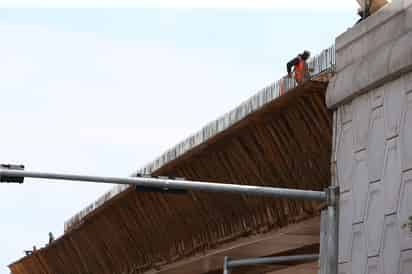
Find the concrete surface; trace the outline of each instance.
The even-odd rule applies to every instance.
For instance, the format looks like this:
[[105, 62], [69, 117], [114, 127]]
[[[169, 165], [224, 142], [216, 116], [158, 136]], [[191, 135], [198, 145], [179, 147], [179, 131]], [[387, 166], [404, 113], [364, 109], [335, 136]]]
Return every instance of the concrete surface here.
[[341, 186], [339, 273], [344, 274], [408, 274], [412, 273], [412, 233], [408, 218], [412, 215], [412, 52], [412, 31], [411, 26], [412, 16], [411, 1], [395, 0], [382, 10], [338, 37], [336, 41], [337, 59], [337, 73], [328, 88], [326, 99], [327, 105], [334, 110], [334, 142], [332, 155], [333, 183]]
[[412, 8], [410, 1], [402, 0], [395, 0], [372, 16], [351, 28], [336, 39], [336, 69], [337, 75], [331, 82], [326, 101], [327, 105], [332, 108], [336, 108], [338, 104], [344, 104], [351, 100], [353, 97], [382, 85], [384, 83], [396, 78], [400, 75], [412, 70], [412, 47], [410, 47], [412, 41], [411, 24]]

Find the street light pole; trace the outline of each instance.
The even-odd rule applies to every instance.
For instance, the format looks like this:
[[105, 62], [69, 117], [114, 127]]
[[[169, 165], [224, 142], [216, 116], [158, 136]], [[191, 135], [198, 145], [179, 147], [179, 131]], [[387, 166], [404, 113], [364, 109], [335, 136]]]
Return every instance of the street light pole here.
[[[23, 183], [25, 178], [36, 178], [50, 180], [59, 180], [102, 183], [119, 184], [134, 186], [136, 189], [159, 190], [163, 192], [185, 191], [190, 190], [198, 191], [215, 192], [235, 193], [248, 195], [267, 196], [274, 198], [281, 198], [300, 199], [322, 201], [326, 201], [328, 206], [327, 215], [327, 234], [325, 271], [320, 273], [338, 274], [338, 252], [339, 188], [334, 186], [329, 187], [324, 191], [317, 191], [293, 189], [224, 183], [206, 182], [167, 178], [139, 177], [110, 177], [55, 173], [25, 171], [23, 165], [0, 165], [0, 183]], [[282, 261], [286, 261], [313, 260], [318, 258], [318, 255], [311, 254], [311, 255], [283, 257], [269, 258], [256, 258], [233, 261], [226, 257], [224, 264], [224, 273], [229, 274], [232, 267], [249, 264], [253, 264], [274, 263]]]
[[266, 196], [282, 198], [300, 199], [326, 201], [326, 192], [318, 191], [292, 189], [246, 185], [219, 183], [211, 182], [193, 181], [173, 179], [164, 178], [130, 177], [108, 177], [57, 173], [35, 172], [18, 169], [14, 169], [13, 166], [9, 167], [4, 167], [8, 165], [2, 165], [0, 168], [0, 182], [6, 183], [8, 178], [10, 183], [23, 183], [24, 178], [36, 178], [50, 180], [64, 180], [85, 182], [104, 183], [130, 185], [138, 187], [146, 187], [151, 189], [156, 188], [163, 191], [184, 190], [189, 190], [213, 192], [222, 192], [243, 194], [261, 196]]

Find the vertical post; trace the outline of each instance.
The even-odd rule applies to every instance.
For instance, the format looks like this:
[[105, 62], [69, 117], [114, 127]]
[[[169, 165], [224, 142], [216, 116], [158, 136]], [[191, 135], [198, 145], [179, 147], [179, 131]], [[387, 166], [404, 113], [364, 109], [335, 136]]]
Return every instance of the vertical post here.
[[223, 274], [230, 274], [230, 272], [228, 268], [228, 263], [229, 259], [226, 255], [224, 258]]
[[326, 190], [327, 196], [328, 211], [327, 214], [328, 229], [327, 234], [328, 241], [327, 246], [327, 274], [338, 274], [338, 262], [339, 240], [338, 236], [339, 230], [339, 187], [335, 186], [331, 186]]
[[328, 237], [328, 211], [329, 210], [325, 209], [321, 211], [320, 228], [320, 243], [319, 264], [319, 274], [328, 274], [327, 271], [328, 271], [327, 266], [327, 257], [328, 251], [327, 253]]

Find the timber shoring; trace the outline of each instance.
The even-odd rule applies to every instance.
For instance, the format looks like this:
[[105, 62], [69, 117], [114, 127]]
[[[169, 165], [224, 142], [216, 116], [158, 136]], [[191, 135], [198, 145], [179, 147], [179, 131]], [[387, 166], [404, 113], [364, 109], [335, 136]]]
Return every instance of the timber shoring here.
[[[186, 195], [139, 193], [129, 189], [84, 218], [81, 223], [48, 246], [10, 265], [13, 274], [122, 274], [143, 273], [194, 255], [207, 252], [222, 244], [250, 235], [268, 232], [316, 215], [319, 204], [313, 202], [251, 197], [243, 195], [190, 192]], [[163, 175], [183, 177], [192, 180], [226, 182], [317, 190], [321, 190], [329, 184], [332, 131], [332, 116], [325, 106], [324, 97], [327, 83], [310, 82], [292, 90], [212, 139], [202, 149], [194, 150], [156, 171], [154, 175]]]

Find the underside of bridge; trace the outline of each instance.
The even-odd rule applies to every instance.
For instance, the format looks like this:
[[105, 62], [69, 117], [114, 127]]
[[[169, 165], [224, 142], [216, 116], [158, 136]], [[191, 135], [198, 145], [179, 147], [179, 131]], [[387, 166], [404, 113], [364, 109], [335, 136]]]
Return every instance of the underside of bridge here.
[[[254, 197], [245, 195], [196, 192], [192, 191], [185, 194], [165, 194], [137, 191], [131, 188], [127, 188], [105, 200], [102, 204], [70, 222], [64, 235], [46, 247], [38, 250], [9, 266], [13, 274], [124, 274], [141, 273], [178, 274], [221, 273], [224, 255], [238, 258], [287, 254], [316, 253], [319, 247], [319, 210], [323, 205], [316, 202]], [[189, 180], [195, 180], [316, 190], [322, 190], [329, 184], [332, 135], [332, 114], [327, 110], [325, 102], [326, 81], [310, 81], [289, 91], [259, 108], [202, 143], [193, 147], [150, 171], [154, 175], [162, 175], [183, 177]], [[317, 262], [298, 265], [279, 265], [261, 266], [236, 269], [232, 273], [303, 273], [308, 274], [317, 272]]]

